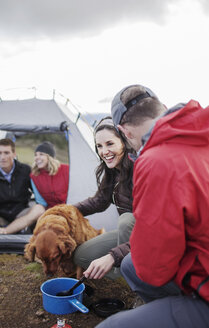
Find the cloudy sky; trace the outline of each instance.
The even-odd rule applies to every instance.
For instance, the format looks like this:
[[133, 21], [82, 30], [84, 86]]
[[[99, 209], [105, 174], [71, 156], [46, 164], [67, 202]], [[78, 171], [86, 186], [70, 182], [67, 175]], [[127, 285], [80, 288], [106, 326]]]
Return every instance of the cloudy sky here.
[[53, 89], [69, 98], [81, 111], [94, 112], [110, 111], [110, 99], [123, 87], [130, 84], [141, 83], [151, 88], [168, 107], [182, 101], [186, 102], [192, 98], [198, 100], [203, 107], [209, 104], [209, 90], [208, 86], [209, 70], [209, 0], [18, 0], [0, 0], [0, 97], [4, 97], [15, 90], [21, 93], [24, 88], [36, 87], [41, 97], [51, 97]]

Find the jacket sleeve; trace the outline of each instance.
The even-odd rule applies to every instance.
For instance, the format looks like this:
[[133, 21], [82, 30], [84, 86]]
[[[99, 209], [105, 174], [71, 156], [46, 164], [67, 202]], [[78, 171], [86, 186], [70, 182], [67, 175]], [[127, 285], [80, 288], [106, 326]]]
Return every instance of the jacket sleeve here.
[[167, 159], [159, 153], [153, 157], [140, 156], [136, 163], [134, 171], [133, 212], [136, 222], [130, 239], [132, 260], [138, 276], [145, 282], [155, 286], [160, 286], [173, 279], [178, 269], [179, 263], [185, 251], [185, 239], [184, 210], [182, 204], [184, 196], [182, 190], [182, 179], [176, 173], [176, 168], [171, 159]]
[[121, 263], [121, 262], [126, 255], [130, 252], [130, 244], [131, 243], [128, 242], [124, 243], [110, 250], [109, 253], [110, 254], [113, 256], [115, 262], [114, 266], [117, 267], [119, 267]]
[[83, 201], [75, 204], [73, 204], [83, 215], [84, 216], [90, 215], [96, 213], [105, 211], [110, 205], [111, 203], [111, 198], [112, 194], [111, 192], [106, 195], [98, 190], [94, 196], [92, 197], [90, 197]]

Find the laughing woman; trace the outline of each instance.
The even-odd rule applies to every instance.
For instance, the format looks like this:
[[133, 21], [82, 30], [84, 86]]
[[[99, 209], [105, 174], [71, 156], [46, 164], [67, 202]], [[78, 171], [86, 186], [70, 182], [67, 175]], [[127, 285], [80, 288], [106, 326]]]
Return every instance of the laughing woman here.
[[30, 174], [32, 186], [36, 202], [37, 203], [43, 205], [46, 209], [54, 206], [59, 204], [66, 203], [68, 190], [69, 172], [69, 165], [65, 164], [61, 164], [55, 157], [55, 150], [53, 144], [47, 141], [45, 141], [36, 147], [35, 154], [35, 158], [34, 163], [32, 169], [32, 173]]
[[[74, 205], [79, 209], [81, 213], [85, 216], [104, 211], [109, 207], [111, 203], [115, 204], [119, 214], [118, 225], [116, 230], [105, 233], [86, 242], [77, 248], [74, 255], [74, 262], [83, 269], [86, 269], [93, 260], [105, 255], [113, 248], [128, 241], [135, 221], [132, 212], [132, 185], [133, 163], [128, 157], [128, 153], [133, 152], [120, 135], [114, 126], [111, 117], [106, 117], [99, 122], [95, 129], [94, 135], [96, 151], [100, 159], [100, 164], [96, 171], [96, 175], [98, 190], [94, 196], [87, 199]], [[113, 279], [118, 276], [115, 270], [106, 275]]]

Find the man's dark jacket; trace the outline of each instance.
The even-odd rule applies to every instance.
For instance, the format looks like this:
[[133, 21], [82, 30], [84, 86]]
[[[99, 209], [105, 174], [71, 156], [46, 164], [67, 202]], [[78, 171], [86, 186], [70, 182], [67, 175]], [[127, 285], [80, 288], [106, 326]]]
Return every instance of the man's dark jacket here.
[[26, 164], [23, 164], [15, 160], [15, 168], [12, 174], [11, 183], [8, 182], [0, 172], [0, 216], [11, 222], [15, 219], [18, 214], [24, 209], [28, 207], [28, 205], [31, 195], [30, 170], [31, 172], [30, 166]]

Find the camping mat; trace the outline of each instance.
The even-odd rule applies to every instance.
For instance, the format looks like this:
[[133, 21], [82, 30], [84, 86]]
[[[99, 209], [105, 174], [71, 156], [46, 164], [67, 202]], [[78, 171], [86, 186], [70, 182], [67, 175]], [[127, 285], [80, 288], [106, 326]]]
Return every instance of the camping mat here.
[[0, 235], [0, 253], [9, 253], [24, 254], [24, 250], [25, 244], [27, 244], [29, 240], [32, 235], [30, 234], [26, 235], [22, 234], [13, 234], [9, 235], [9, 234], [7, 235]]

